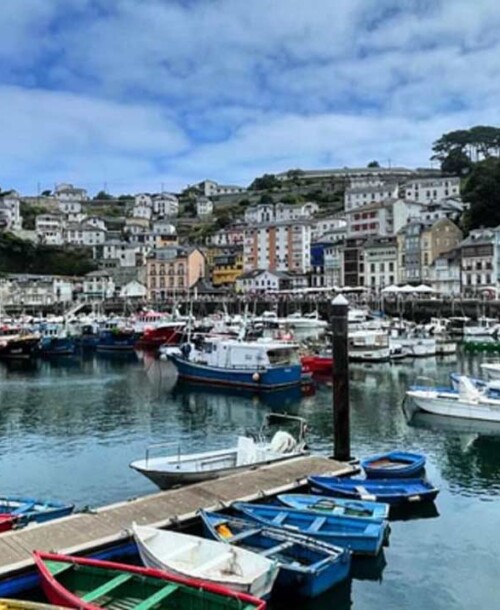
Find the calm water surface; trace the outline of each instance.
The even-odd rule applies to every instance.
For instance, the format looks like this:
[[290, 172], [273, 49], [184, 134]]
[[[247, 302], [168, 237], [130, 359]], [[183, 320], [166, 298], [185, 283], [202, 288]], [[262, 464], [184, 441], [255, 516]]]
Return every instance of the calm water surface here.
[[[273, 409], [284, 409], [306, 417], [310, 426], [310, 444], [315, 451], [331, 451], [331, 389], [320, 385], [315, 396], [300, 399], [292, 393], [264, 400], [174, 387], [171, 365], [145, 359], [122, 360], [94, 358], [38, 363], [32, 368], [0, 365], [0, 471], [3, 493], [56, 498], [75, 502], [77, 507], [96, 506], [156, 491], [155, 487], [128, 467], [129, 462], [143, 455], [147, 444], [180, 441], [185, 450], [223, 447], [234, 440], [235, 434], [259, 427], [263, 415]], [[352, 453], [357, 456], [396, 447], [425, 451], [428, 457], [428, 477], [442, 489], [435, 507], [411, 519], [393, 521], [390, 545], [377, 560], [356, 561], [353, 579], [311, 603], [294, 606], [299, 610], [400, 608], [415, 609], [487, 608], [500, 606], [500, 427], [464, 424], [418, 414], [408, 423], [402, 404], [406, 387], [421, 375], [446, 384], [449, 371], [458, 370], [479, 374], [479, 358], [461, 357], [447, 361], [423, 360], [393, 365], [351, 365]]]

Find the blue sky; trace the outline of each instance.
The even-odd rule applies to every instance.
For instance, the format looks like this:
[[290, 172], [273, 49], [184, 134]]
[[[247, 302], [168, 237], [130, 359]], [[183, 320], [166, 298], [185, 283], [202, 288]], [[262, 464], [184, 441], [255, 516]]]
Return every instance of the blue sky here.
[[496, 0], [251, 0], [6, 0], [0, 3], [0, 127], [3, 139], [0, 155], [0, 186], [31, 194], [65, 180], [96, 191], [104, 185], [113, 193], [179, 188], [207, 177], [247, 185], [256, 175], [294, 168], [364, 165], [374, 158], [387, 165], [428, 166], [431, 143], [445, 131], [480, 124], [500, 124], [500, 13]]

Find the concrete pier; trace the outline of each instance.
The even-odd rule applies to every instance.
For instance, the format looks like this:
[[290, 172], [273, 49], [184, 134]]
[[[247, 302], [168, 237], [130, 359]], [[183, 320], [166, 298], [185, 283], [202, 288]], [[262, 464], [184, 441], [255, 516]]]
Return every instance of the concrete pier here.
[[139, 524], [163, 527], [192, 519], [199, 509], [219, 510], [236, 501], [250, 501], [290, 491], [304, 485], [308, 475], [315, 473], [332, 473], [338, 476], [351, 474], [357, 471], [355, 467], [322, 457], [305, 456], [210, 481], [167, 491], [107, 506], [90, 513], [80, 513], [45, 524], [34, 525], [0, 535], [0, 579], [33, 565], [31, 554], [33, 550], [55, 551], [68, 554], [89, 552], [107, 545], [122, 542], [129, 537], [128, 529], [134, 521]]

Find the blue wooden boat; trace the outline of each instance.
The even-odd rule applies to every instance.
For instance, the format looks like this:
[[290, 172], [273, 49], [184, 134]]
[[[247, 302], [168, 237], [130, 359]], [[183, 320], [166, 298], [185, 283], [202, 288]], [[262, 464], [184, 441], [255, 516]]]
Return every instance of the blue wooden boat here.
[[75, 354], [76, 350], [76, 343], [75, 338], [69, 337], [48, 336], [43, 338], [40, 343], [40, 354], [45, 357], [62, 356], [70, 356]]
[[274, 588], [281, 593], [308, 598], [313, 598], [323, 593], [348, 577], [351, 565], [351, 555], [350, 551], [327, 544], [293, 533], [285, 532], [281, 529], [265, 527], [257, 524], [253, 521], [201, 510], [200, 514], [206, 536], [221, 541], [262, 554], [278, 563], [280, 568]]
[[433, 501], [439, 493], [438, 489], [433, 487], [429, 482], [423, 479], [382, 479], [372, 480], [313, 475], [307, 478], [313, 491], [333, 496], [355, 499], [383, 502], [393, 505], [398, 505], [416, 502]]
[[361, 466], [364, 470], [368, 478], [381, 478], [386, 479], [411, 477], [421, 473], [425, 466], [426, 459], [424, 455], [402, 451], [393, 451], [384, 453], [373, 455], [361, 460]]
[[282, 528], [284, 532], [298, 533], [315, 538], [326, 543], [350, 549], [353, 553], [375, 555], [380, 551], [386, 537], [386, 523], [377, 523], [368, 519], [322, 514], [312, 511], [297, 510], [280, 506], [237, 502], [233, 504], [234, 509], [242, 513], [248, 518], [267, 526]]
[[40, 523], [72, 514], [75, 505], [66, 503], [54, 501], [48, 501], [46, 502], [32, 498], [11, 496], [0, 497], [0, 513], [5, 515], [9, 513], [12, 517], [16, 517], [16, 523], [19, 525], [25, 525], [32, 522]]
[[282, 494], [277, 497], [281, 503], [293, 509], [313, 511], [324, 514], [329, 514], [348, 517], [369, 519], [376, 522], [382, 522], [388, 519], [390, 508], [388, 504], [365, 501], [350, 500], [325, 497], [320, 495], [302, 494]]
[[115, 328], [108, 330], [102, 330], [99, 334], [96, 347], [96, 352], [119, 353], [133, 353], [137, 338], [136, 333], [132, 330]]
[[229, 386], [258, 391], [276, 390], [294, 386], [299, 386], [302, 382], [302, 368], [297, 355], [297, 345], [283, 342], [263, 342], [221, 339], [220, 337], [210, 337], [184, 344], [180, 348], [180, 353], [173, 353], [169, 355], [178, 370], [179, 378], [193, 382], [209, 384], [213, 386]]

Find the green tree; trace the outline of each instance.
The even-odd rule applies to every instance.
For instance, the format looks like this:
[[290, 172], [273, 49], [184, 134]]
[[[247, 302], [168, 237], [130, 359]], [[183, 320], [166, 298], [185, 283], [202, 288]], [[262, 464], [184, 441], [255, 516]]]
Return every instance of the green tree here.
[[468, 174], [472, 168], [473, 164], [467, 154], [458, 148], [451, 150], [441, 163], [441, 170], [445, 173], [460, 176]]
[[112, 196], [103, 190], [102, 190], [98, 192], [93, 199], [96, 200], [112, 200], [113, 198]]
[[50, 189], [49, 189], [42, 191], [41, 196], [46, 197], [52, 196], [51, 195], [52, 193]]
[[267, 193], [263, 193], [265, 194], [262, 194], [259, 200], [259, 203], [262, 204], [270, 204], [274, 203], [274, 200], [272, 196]]
[[255, 179], [250, 186], [250, 190], [258, 190], [256, 191], [265, 190], [270, 190], [281, 187], [281, 182], [277, 179], [275, 175], [271, 174], [264, 174], [263, 176]]
[[474, 165], [465, 185], [463, 191], [463, 199], [470, 204], [470, 208], [466, 216], [466, 229], [474, 229], [482, 226], [489, 227], [498, 226], [500, 223], [500, 159], [495, 157], [491, 157]]
[[370, 161], [367, 165], [368, 168], [380, 168], [380, 165], [378, 161], [374, 160], [372, 161]]

